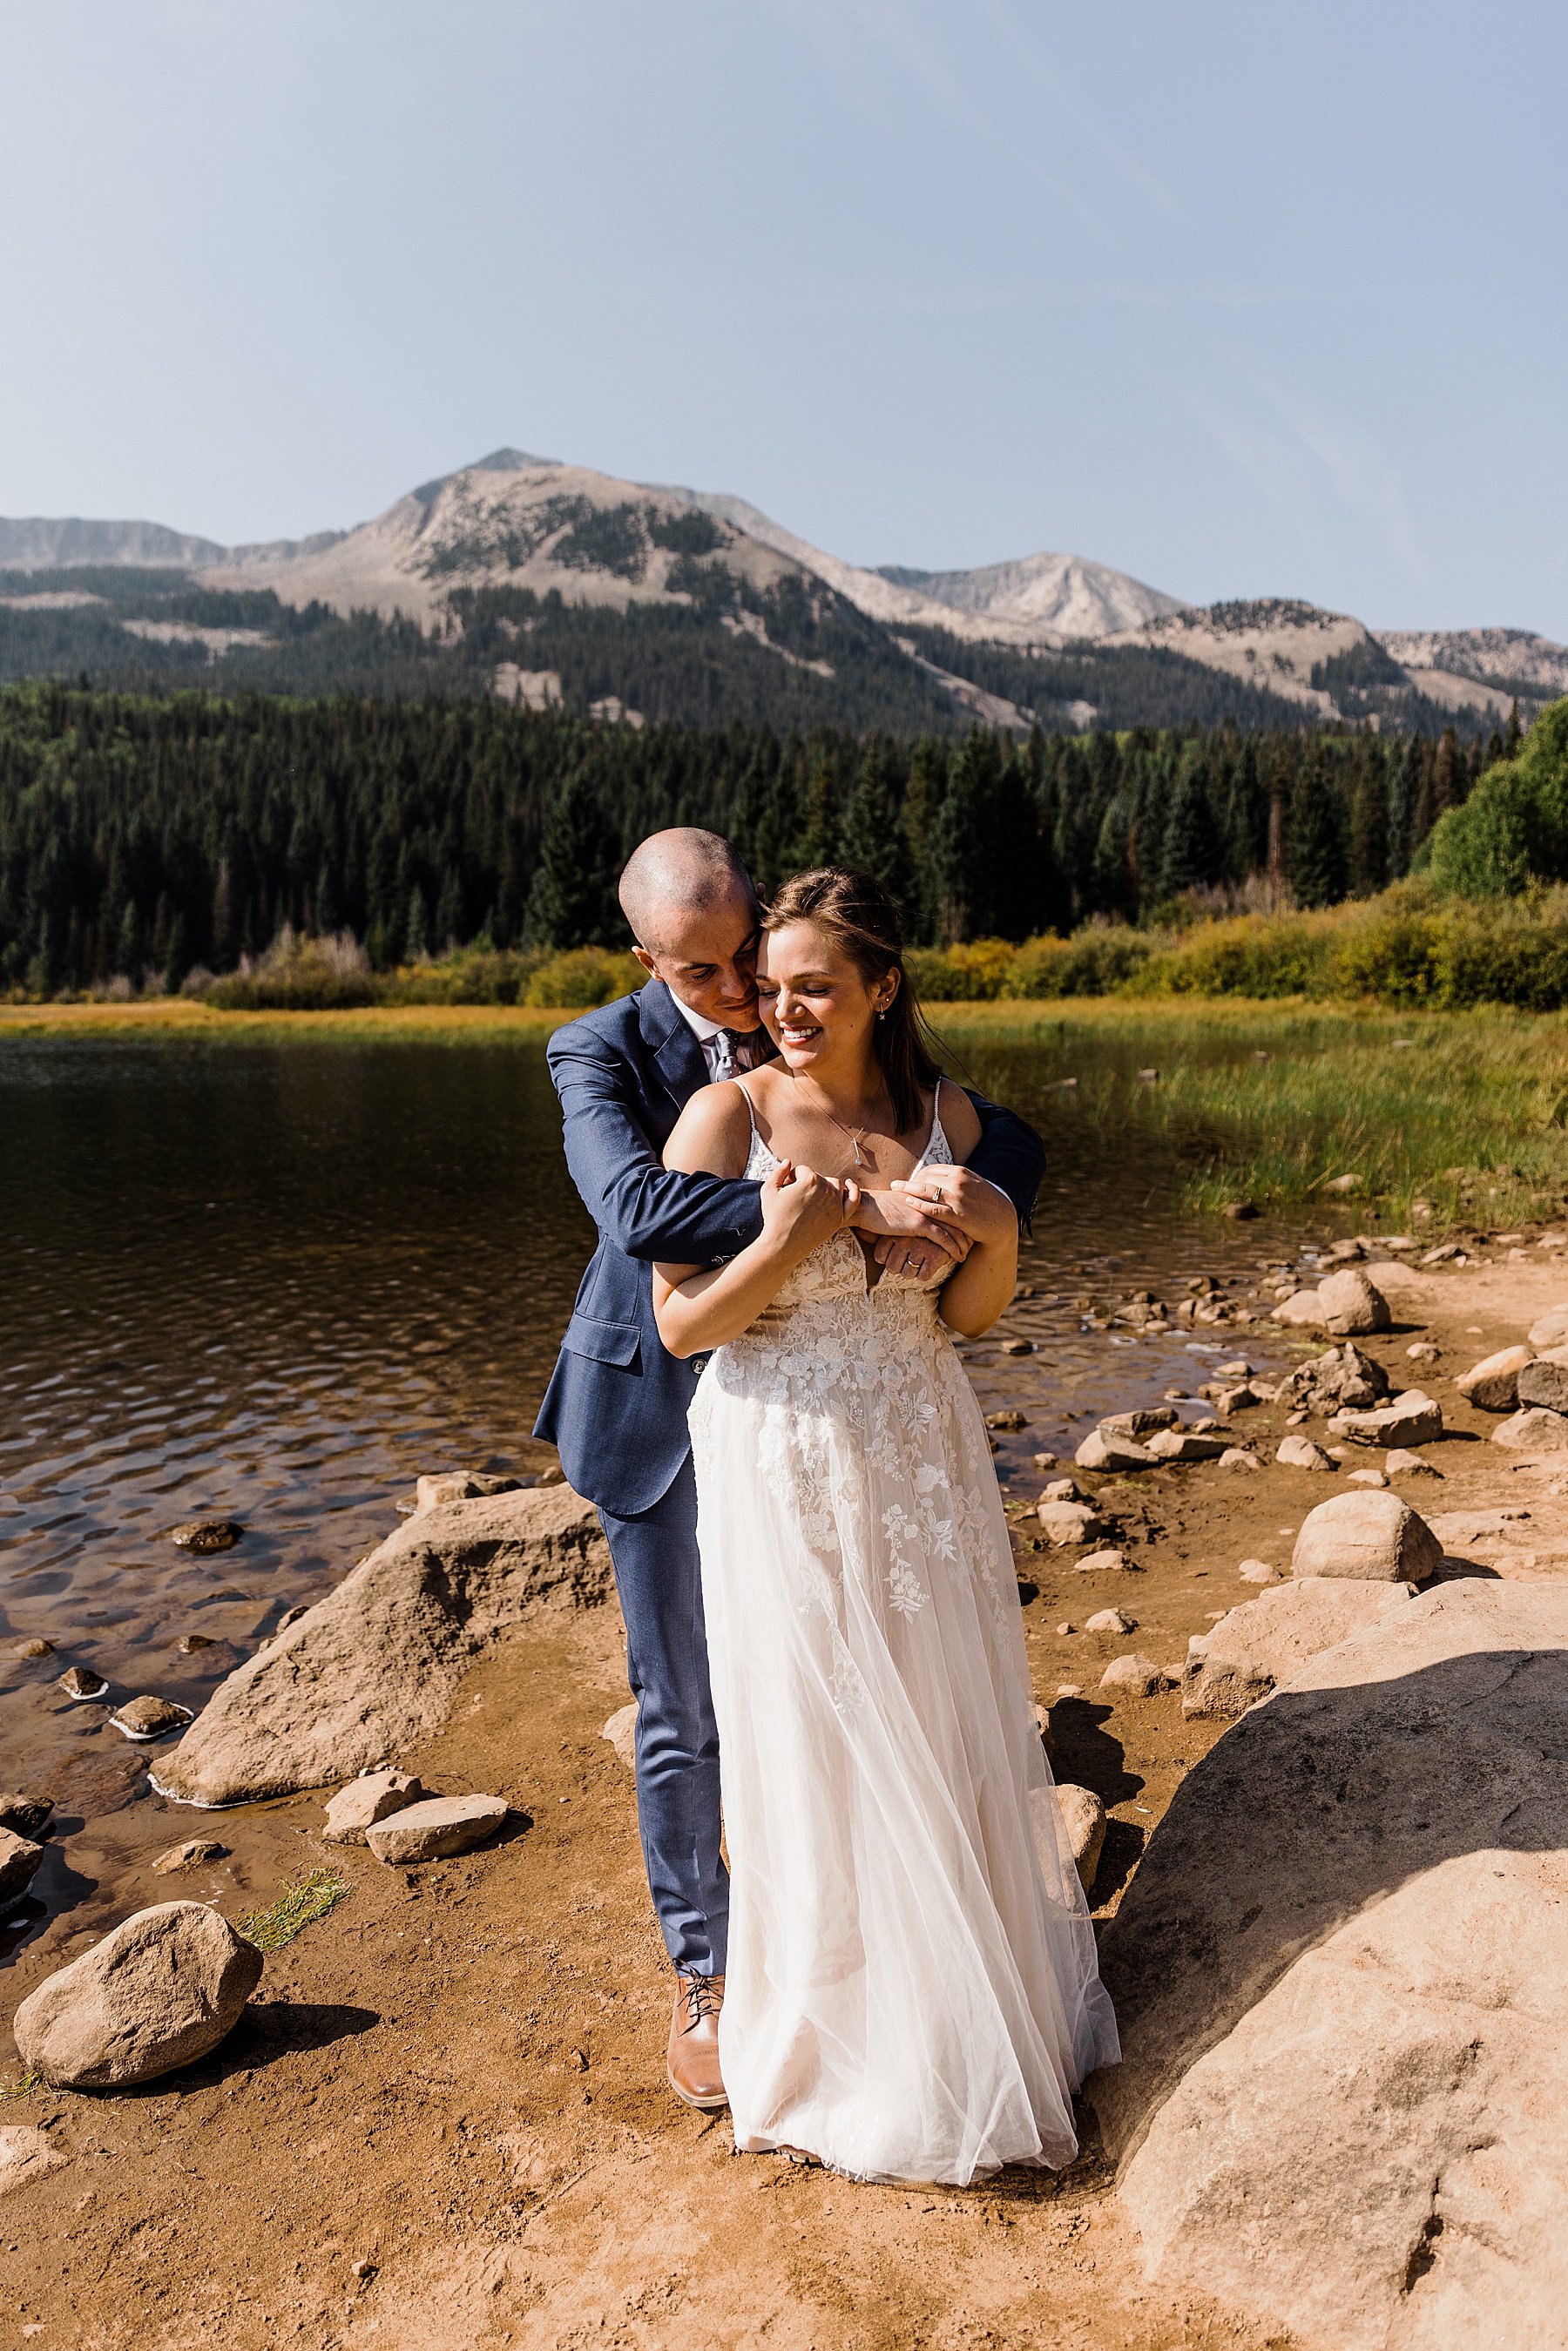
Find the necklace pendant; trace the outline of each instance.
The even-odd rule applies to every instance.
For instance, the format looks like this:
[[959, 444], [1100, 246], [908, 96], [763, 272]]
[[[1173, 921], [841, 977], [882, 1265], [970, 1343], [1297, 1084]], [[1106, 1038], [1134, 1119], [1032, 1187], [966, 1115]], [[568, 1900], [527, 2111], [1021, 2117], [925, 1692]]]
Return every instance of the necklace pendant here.
[[854, 1165], [859, 1166], [864, 1164], [859, 1140], [852, 1140]]

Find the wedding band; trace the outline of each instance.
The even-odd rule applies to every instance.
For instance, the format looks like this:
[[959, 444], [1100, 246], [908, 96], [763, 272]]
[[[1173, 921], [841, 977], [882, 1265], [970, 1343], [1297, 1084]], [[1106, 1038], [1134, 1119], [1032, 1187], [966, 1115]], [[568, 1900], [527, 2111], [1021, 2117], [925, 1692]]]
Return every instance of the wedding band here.
[[934, 1187], [933, 1198], [936, 1203], [946, 1205], [944, 1190], [939, 1186]]

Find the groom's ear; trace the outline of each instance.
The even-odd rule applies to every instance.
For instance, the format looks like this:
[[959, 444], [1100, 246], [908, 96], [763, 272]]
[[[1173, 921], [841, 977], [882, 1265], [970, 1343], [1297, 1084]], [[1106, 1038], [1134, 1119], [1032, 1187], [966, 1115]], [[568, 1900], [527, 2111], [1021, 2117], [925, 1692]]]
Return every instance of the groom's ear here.
[[655, 962], [652, 955], [641, 946], [633, 945], [632, 952], [635, 958], [650, 976], [657, 977], [658, 974]]

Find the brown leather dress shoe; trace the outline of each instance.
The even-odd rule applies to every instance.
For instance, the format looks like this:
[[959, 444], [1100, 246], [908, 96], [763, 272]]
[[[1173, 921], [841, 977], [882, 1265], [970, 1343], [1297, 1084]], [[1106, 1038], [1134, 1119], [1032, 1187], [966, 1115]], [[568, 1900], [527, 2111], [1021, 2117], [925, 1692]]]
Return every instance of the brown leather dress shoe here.
[[727, 2105], [718, 2059], [718, 2020], [724, 1995], [724, 1977], [695, 1974], [678, 1975], [667, 2052], [667, 2072], [671, 2088], [686, 2105], [703, 2111], [720, 2110]]

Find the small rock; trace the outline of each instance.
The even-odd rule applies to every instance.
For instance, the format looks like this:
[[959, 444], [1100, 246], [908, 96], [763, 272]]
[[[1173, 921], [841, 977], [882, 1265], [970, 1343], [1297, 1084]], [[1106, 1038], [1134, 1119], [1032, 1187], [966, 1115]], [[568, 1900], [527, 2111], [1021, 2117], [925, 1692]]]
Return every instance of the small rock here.
[[1252, 1471], [1260, 1469], [1262, 1465], [1259, 1456], [1249, 1448], [1239, 1447], [1228, 1447], [1219, 1455], [1219, 1466], [1223, 1468], [1239, 1468]]
[[[1053, 1759], [1056, 1748], [1055, 1735], [1047, 1710], [1037, 1703], [1031, 1703], [1030, 1712], [1048, 1759]], [[1078, 1695], [1077, 1688], [1072, 1688], [1070, 1694]]]
[[1087, 1619], [1084, 1626], [1085, 1632], [1122, 1635], [1129, 1635], [1137, 1629], [1136, 1621], [1120, 1608], [1113, 1606], [1098, 1612]]
[[1222, 1416], [1228, 1417], [1237, 1412], [1257, 1405], [1261, 1400], [1250, 1384], [1243, 1384], [1219, 1387], [1213, 1398], [1217, 1412]]
[[635, 1736], [639, 1709], [637, 1701], [632, 1700], [612, 1714], [603, 1725], [601, 1737], [609, 1742], [622, 1763], [629, 1769], [635, 1769]]
[[1405, 1352], [1408, 1360], [1424, 1363], [1436, 1363], [1441, 1359], [1442, 1350], [1435, 1342], [1416, 1342], [1410, 1344]]
[[1071, 1683], [1063, 1683], [1057, 1686], [1056, 1696], [1058, 1699], [1071, 1700], [1081, 1698], [1082, 1694], [1082, 1686]]
[[1079, 1501], [1086, 1499], [1082, 1490], [1075, 1479], [1069, 1476], [1051, 1481], [1044, 1489], [1041, 1499], [1050, 1502]]
[[146, 1694], [122, 1704], [110, 1718], [110, 1724], [135, 1743], [149, 1743], [187, 1725], [193, 1719], [193, 1710], [172, 1700]]
[[1369, 1410], [1341, 1412], [1329, 1420], [1328, 1432], [1330, 1436], [1369, 1446], [1414, 1447], [1442, 1437], [1443, 1420], [1439, 1405], [1423, 1391], [1412, 1388], [1396, 1396], [1389, 1405]]
[[1323, 1316], [1317, 1288], [1312, 1287], [1295, 1290], [1272, 1310], [1271, 1320], [1287, 1327], [1324, 1328]]
[[1134, 1696], [1150, 1696], [1169, 1687], [1169, 1678], [1162, 1668], [1144, 1655], [1133, 1653], [1113, 1660], [1102, 1675], [1099, 1687], [1109, 1693]]
[[518, 1489], [523, 1481], [514, 1476], [462, 1471], [441, 1473], [423, 1473], [415, 1479], [415, 1513], [460, 1500], [484, 1498]]
[[1104, 1843], [1107, 1823], [1104, 1807], [1100, 1798], [1091, 1791], [1072, 1783], [1058, 1782], [1054, 1790], [1062, 1865], [1073, 1865], [1085, 1894], [1092, 1885]]
[[1036, 1342], [1027, 1338], [1011, 1338], [1001, 1342], [1001, 1352], [1005, 1354], [1015, 1356], [1026, 1355], [1036, 1352]]
[[1308, 1513], [1296, 1540], [1291, 1566], [1292, 1577], [1347, 1577], [1364, 1581], [1421, 1583], [1441, 1563], [1444, 1547], [1424, 1520], [1391, 1490], [1337, 1493]]
[[1039, 1523], [1047, 1541], [1055, 1547], [1065, 1547], [1092, 1540], [1106, 1531], [1104, 1523], [1092, 1505], [1072, 1501], [1042, 1501], [1038, 1508]]
[[1077, 1465], [1087, 1469], [1120, 1473], [1127, 1473], [1155, 1467], [1158, 1456], [1134, 1439], [1103, 1428], [1096, 1428], [1084, 1438], [1078, 1447], [1074, 1456]]
[[1033, 1468], [1042, 1471], [1058, 1467], [1059, 1458], [1055, 1453], [1046, 1451], [1036, 1453], [1031, 1458]]
[[1150, 1440], [1149, 1450], [1160, 1462], [1187, 1464], [1217, 1460], [1228, 1448], [1223, 1438], [1200, 1432], [1195, 1428], [1178, 1429], [1163, 1430]]
[[1245, 1359], [1239, 1358], [1217, 1366], [1217, 1377], [1221, 1380], [1245, 1380], [1250, 1377], [1253, 1366]]
[[366, 1842], [375, 1857], [386, 1864], [405, 1865], [461, 1854], [484, 1841], [504, 1824], [509, 1808], [503, 1799], [477, 1793], [465, 1796], [431, 1799], [413, 1805], [367, 1828]]
[[1176, 1410], [1162, 1405], [1140, 1408], [1106, 1416], [1099, 1423], [1101, 1432], [1140, 1440], [1156, 1431], [1167, 1429], [1178, 1424], [1179, 1415]]
[[1281, 1579], [1281, 1572], [1268, 1562], [1258, 1559], [1248, 1559], [1239, 1563], [1238, 1573], [1241, 1579], [1254, 1584], [1270, 1584]]
[[53, 1644], [42, 1636], [31, 1636], [18, 1640], [3, 1652], [6, 1660], [19, 1662], [37, 1660], [55, 1654]]
[[1008, 1409], [985, 1416], [985, 1424], [988, 1428], [1005, 1433], [1015, 1433], [1027, 1427], [1029, 1423], [1025, 1415], [1019, 1409]]
[[1363, 1271], [1347, 1267], [1330, 1275], [1320, 1286], [1317, 1296], [1325, 1329], [1337, 1336], [1360, 1335], [1389, 1330], [1392, 1317], [1386, 1299]]
[[1230, 1221], [1246, 1221], [1254, 1219], [1260, 1214], [1257, 1205], [1249, 1199], [1226, 1203], [1222, 1213]]
[[210, 1840], [193, 1839], [167, 1848], [150, 1864], [154, 1874], [174, 1874], [211, 1864], [227, 1856], [230, 1849], [220, 1843]]
[[1519, 1375], [1533, 1361], [1529, 1347], [1516, 1345], [1490, 1354], [1478, 1363], [1455, 1381], [1459, 1393], [1479, 1409], [1502, 1413], [1513, 1412], [1520, 1405]]
[[170, 1531], [170, 1540], [179, 1547], [199, 1555], [209, 1555], [225, 1552], [243, 1537], [246, 1530], [235, 1521], [225, 1519], [204, 1519], [185, 1522]]
[[179, 1637], [174, 1646], [177, 1652], [183, 1655], [193, 1655], [215, 1645], [213, 1637], [198, 1633], [188, 1633]]
[[262, 1973], [263, 1955], [220, 1916], [201, 1903], [181, 1901], [153, 1906], [123, 1921], [78, 1959], [45, 1980], [17, 2008], [12, 2032], [24, 2065], [57, 2088], [98, 2089], [124, 2086], [159, 2077], [206, 2055], [232, 2029]]
[[1364, 1468], [1349, 1472], [1349, 1482], [1371, 1489], [1385, 1489], [1390, 1481], [1383, 1470], [1374, 1468]]
[[[0, 2197], [65, 2165], [69, 2158], [51, 2143], [44, 2130], [35, 2126], [15, 2125], [0, 2126]], [[32, 2330], [22, 2328], [24, 2335]]]
[[44, 1857], [44, 1844], [5, 1828], [0, 1828], [0, 1915], [8, 1910], [23, 1896]]
[[1536, 1450], [1568, 1450], [1568, 1417], [1546, 1408], [1531, 1407], [1522, 1409], [1499, 1425], [1492, 1432], [1493, 1441], [1511, 1449]]
[[1124, 1572], [1129, 1569], [1129, 1562], [1124, 1553], [1119, 1549], [1108, 1548], [1092, 1553], [1078, 1563], [1077, 1573]]
[[0, 1795], [0, 1827], [27, 1840], [39, 1840], [47, 1834], [47, 1825], [55, 1808], [55, 1800], [50, 1796], [16, 1792]]
[[1419, 1453], [1407, 1449], [1396, 1447], [1389, 1450], [1385, 1456], [1385, 1469], [1390, 1478], [1401, 1475], [1424, 1475], [1440, 1479], [1443, 1474]]
[[1547, 1311], [1531, 1325], [1527, 1335], [1531, 1347], [1544, 1353], [1568, 1343], [1568, 1306], [1559, 1306]]
[[328, 1843], [364, 1845], [369, 1827], [423, 1800], [427, 1793], [417, 1776], [388, 1769], [365, 1772], [339, 1789], [327, 1806], [323, 1837]]
[[57, 1685], [74, 1703], [100, 1699], [106, 1695], [109, 1686], [107, 1680], [91, 1670], [81, 1667], [71, 1667], [60, 1677]]
[[1070, 1637], [1075, 1633], [1076, 1628], [1071, 1621], [1063, 1621], [1055, 1627], [1056, 1636], [1063, 1638]]
[[379, 2274], [379, 2265], [370, 2259], [358, 2259], [350, 2266], [350, 2273], [360, 2283], [368, 2283]]
[[1568, 1346], [1552, 1348], [1521, 1368], [1517, 1380], [1517, 1402], [1520, 1406], [1540, 1408], [1568, 1415]]
[[1338, 1196], [1347, 1196], [1360, 1189], [1363, 1180], [1358, 1173], [1345, 1173], [1327, 1180], [1322, 1187], [1327, 1192]]

